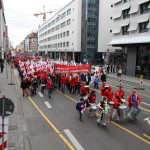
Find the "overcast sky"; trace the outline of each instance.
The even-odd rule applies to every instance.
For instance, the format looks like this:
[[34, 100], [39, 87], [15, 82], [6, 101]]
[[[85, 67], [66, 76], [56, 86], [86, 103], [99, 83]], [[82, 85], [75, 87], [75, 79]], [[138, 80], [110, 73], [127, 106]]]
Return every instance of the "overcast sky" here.
[[[46, 11], [53, 10], [61, 8], [73, 0], [3, 0], [4, 6], [4, 10], [6, 21], [6, 23], [8, 27], [8, 33], [9, 37], [13, 44], [13, 46], [15, 46], [19, 44], [27, 35], [31, 33], [32, 30], [37, 30], [40, 23], [41, 25], [43, 21], [42, 18], [43, 16], [41, 15], [37, 17], [33, 16], [33, 14], [43, 12], [43, 8], [44, 4], [45, 6]], [[53, 16], [48, 13], [46, 17], [47, 17], [47, 19]]]

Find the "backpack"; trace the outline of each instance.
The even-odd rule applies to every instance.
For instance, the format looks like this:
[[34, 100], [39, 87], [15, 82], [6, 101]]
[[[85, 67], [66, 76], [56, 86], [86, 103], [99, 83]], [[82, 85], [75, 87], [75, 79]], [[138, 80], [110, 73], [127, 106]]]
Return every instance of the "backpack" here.
[[79, 103], [77, 103], [76, 106], [76, 110], [79, 110]]

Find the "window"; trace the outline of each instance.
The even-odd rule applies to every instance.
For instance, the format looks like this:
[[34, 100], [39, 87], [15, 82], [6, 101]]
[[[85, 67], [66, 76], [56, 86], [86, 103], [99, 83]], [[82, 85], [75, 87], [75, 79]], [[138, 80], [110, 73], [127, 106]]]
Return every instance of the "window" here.
[[63, 37], [65, 37], [65, 32], [63, 32]]
[[58, 35], [58, 40], [59, 38], [59, 33]]
[[128, 28], [129, 30], [129, 25], [125, 26], [123, 26], [122, 29], [122, 35], [128, 35], [129, 33]]
[[66, 47], [69, 47], [69, 42], [66, 42]]
[[61, 23], [60, 27], [61, 25], [61, 29], [62, 28], [66, 26], [66, 22], [62, 22], [64, 23]]
[[71, 9], [67, 10], [67, 15], [70, 15], [71, 13]]
[[129, 10], [130, 12], [130, 7], [129, 9], [123, 10], [123, 19], [129, 18], [130, 17]]
[[66, 12], [65, 12], [61, 15], [61, 19], [62, 19], [66, 16]]
[[139, 33], [148, 32], [148, 28], [147, 28], [149, 21], [141, 23], [139, 25]]
[[69, 36], [69, 31], [67, 31], [67, 36]]
[[130, 0], [124, 0], [124, 3], [132, 1]]
[[60, 43], [60, 47], [62, 47], [62, 43]]
[[63, 42], [63, 47], [65, 47], [65, 42]]
[[140, 13], [142, 14], [150, 12], [150, 7], [149, 9], [150, 2], [147, 2], [140, 5]]
[[71, 23], [71, 19], [67, 20], [67, 25], [70, 25]]
[[62, 32], [60, 35], [60, 38], [62, 38]]
[[58, 49], [59, 47], [59, 42], [58, 44]]

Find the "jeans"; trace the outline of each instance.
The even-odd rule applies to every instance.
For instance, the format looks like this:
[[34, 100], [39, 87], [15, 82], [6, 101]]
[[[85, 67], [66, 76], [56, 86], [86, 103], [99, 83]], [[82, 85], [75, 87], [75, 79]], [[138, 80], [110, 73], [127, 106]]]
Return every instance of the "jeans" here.
[[66, 84], [62, 84], [61, 87], [62, 92], [64, 93], [65, 85]]
[[98, 83], [96, 81], [94, 84], [94, 87], [98, 89], [99, 87]]
[[48, 88], [48, 96], [51, 97], [52, 89], [50, 88]]

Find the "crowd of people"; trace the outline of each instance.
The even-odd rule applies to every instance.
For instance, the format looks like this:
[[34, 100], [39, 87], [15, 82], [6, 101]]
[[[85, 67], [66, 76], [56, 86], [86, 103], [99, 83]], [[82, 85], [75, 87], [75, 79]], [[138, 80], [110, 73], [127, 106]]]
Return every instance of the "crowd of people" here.
[[[29, 62], [31, 66], [33, 62], [29, 61], [23, 62], [25, 63], [21, 62], [17, 61], [19, 62], [14, 62], [18, 70], [21, 81], [21, 86], [23, 93], [23, 98], [25, 95], [27, 96], [31, 95], [32, 96], [36, 95], [38, 89], [38, 92], [40, 89], [41, 93], [44, 93], [46, 89], [47, 91], [47, 95], [50, 99], [52, 96], [53, 91], [57, 88], [62, 91], [64, 95], [68, 90], [70, 94], [78, 94], [82, 97], [81, 98], [79, 102], [76, 106], [76, 108], [78, 111], [80, 120], [82, 120], [84, 110], [89, 106], [89, 110], [88, 114], [91, 118], [92, 114], [92, 110], [90, 106], [95, 103], [100, 111], [101, 117], [99, 117], [97, 121], [100, 124], [104, 115], [104, 112], [111, 112], [111, 116], [110, 120], [115, 118], [118, 123], [120, 120], [119, 110], [118, 107], [125, 104], [124, 100], [125, 96], [125, 93], [122, 86], [119, 86], [119, 88], [115, 93], [112, 89], [114, 88], [110, 85], [108, 85], [106, 79], [107, 77], [105, 72], [95, 72], [91, 74], [89, 73], [80, 73], [72, 74], [74, 73], [66, 74], [54, 74], [45, 70], [40, 71], [38, 70], [36, 65], [35, 65], [34, 66], [34, 73], [28, 72]], [[142, 99], [137, 95], [135, 90], [133, 90], [131, 95], [129, 96], [128, 101], [128, 110], [132, 107], [140, 111], [139, 107], [139, 103], [141, 103]], [[97, 96], [96, 92], [90, 88], [92, 85], [101, 92], [101, 101]], [[93, 113], [96, 118], [98, 117], [96, 111]], [[102, 122], [102, 126], [106, 126], [106, 122]], [[34, 64], [37, 64], [39, 62], [34, 62]], [[102, 84], [100, 88], [100, 83]], [[47, 63], [46, 61], [43, 62]]]

